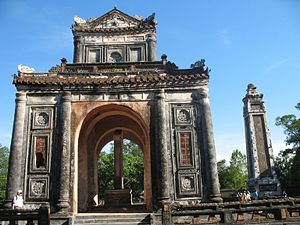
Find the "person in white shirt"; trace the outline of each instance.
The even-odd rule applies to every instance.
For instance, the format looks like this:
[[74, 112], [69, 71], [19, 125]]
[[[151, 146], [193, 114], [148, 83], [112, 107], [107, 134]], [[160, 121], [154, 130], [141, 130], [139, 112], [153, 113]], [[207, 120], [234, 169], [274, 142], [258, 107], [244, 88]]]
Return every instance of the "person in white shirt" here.
[[23, 208], [24, 203], [23, 202], [22, 190], [18, 190], [16, 196], [14, 196], [12, 204], [12, 208], [14, 209], [18, 209]]

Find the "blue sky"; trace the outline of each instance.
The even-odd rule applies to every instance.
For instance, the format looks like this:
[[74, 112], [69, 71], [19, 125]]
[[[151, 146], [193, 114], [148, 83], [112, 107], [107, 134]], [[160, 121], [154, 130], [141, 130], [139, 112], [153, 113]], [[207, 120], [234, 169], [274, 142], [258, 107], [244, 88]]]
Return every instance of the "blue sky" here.
[[130, 15], [139, 15], [146, 17], [155, 11], [157, 23], [157, 52], [158, 60], [163, 53], [168, 54], [168, 60], [175, 62], [181, 68], [186, 68], [199, 59], [204, 58], [208, 67], [212, 69], [209, 86], [215, 138], [218, 160], [224, 158], [229, 159], [232, 150], [237, 148], [245, 152], [244, 135], [244, 125], [242, 113], [242, 99], [245, 95], [248, 83], [255, 83], [258, 90], [263, 93], [268, 115], [269, 126], [274, 149], [276, 153], [284, 147], [283, 143], [285, 136], [282, 129], [274, 125], [276, 116], [293, 113], [300, 116], [293, 106], [299, 101], [300, 69], [300, 0], [229, 0], [225, 1], [209, 0], [172, 1], [168, 0], [161, 1], [155, 0], [87, 0], [83, 1], [57, 0], [48, 1], [26, 0], [0, 0], [1, 41], [0, 62], [0, 89], [1, 93], [0, 128], [0, 143], [9, 147], [11, 136], [14, 111], [15, 89], [12, 83], [12, 75], [17, 72], [17, 65], [21, 64], [33, 67], [40, 72], [48, 71], [51, 66], [59, 64], [62, 57], [66, 57], [71, 63], [73, 52], [73, 40], [70, 28], [75, 15], [85, 18], [98, 17], [115, 7]]

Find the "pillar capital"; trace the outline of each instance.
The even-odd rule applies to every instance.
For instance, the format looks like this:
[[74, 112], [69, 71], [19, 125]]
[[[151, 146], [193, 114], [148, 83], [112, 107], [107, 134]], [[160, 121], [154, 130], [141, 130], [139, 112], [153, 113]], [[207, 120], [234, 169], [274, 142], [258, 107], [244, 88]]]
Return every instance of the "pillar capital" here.
[[26, 92], [20, 91], [16, 93], [16, 100], [15, 98], [16, 102], [16, 103], [21, 102], [25, 102], [26, 100]]
[[207, 99], [209, 96], [209, 91], [208, 87], [202, 87], [192, 93], [192, 99], [195, 101], [200, 101], [204, 99]]
[[62, 101], [65, 102], [71, 102], [72, 98], [72, 95], [70, 91], [65, 91], [67, 92], [63, 92], [62, 95]]
[[163, 99], [165, 99], [165, 90], [163, 89], [161, 89], [156, 92], [156, 97], [158, 100]]

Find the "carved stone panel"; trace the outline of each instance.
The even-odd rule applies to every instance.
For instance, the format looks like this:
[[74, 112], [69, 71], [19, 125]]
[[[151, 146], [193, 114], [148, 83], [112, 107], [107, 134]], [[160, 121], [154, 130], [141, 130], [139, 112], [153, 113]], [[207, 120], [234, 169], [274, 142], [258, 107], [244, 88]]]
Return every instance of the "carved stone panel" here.
[[49, 198], [49, 176], [44, 176], [38, 175], [40, 176], [29, 176], [28, 181], [28, 198], [32, 200], [48, 200]]
[[33, 118], [32, 121], [32, 129], [52, 129], [53, 113], [53, 108], [33, 108], [32, 111]]
[[198, 195], [198, 181], [197, 177], [195, 173], [187, 173], [181, 172], [183, 173], [178, 173], [178, 196], [181, 197], [187, 197], [194, 196]]
[[180, 125], [192, 125], [192, 108], [188, 107], [174, 107], [174, 118], [175, 126]]
[[50, 168], [49, 169], [50, 159], [50, 155], [51, 137], [51, 133], [49, 132], [34, 132], [33, 134], [32, 132], [31, 143], [31, 152], [30, 150], [31, 155], [31, 159], [30, 168], [31, 172], [49, 172]]

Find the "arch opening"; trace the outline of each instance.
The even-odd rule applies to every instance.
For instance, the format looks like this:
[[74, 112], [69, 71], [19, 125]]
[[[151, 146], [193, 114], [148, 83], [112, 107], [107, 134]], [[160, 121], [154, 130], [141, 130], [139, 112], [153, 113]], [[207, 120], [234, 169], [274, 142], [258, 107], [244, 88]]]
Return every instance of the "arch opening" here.
[[[144, 155], [141, 147], [135, 143], [131, 140], [127, 139], [123, 139], [122, 151], [123, 153], [123, 183], [124, 189], [129, 189], [132, 193], [132, 204], [140, 204], [144, 203], [144, 164]], [[114, 173], [111, 172], [114, 170], [114, 142], [110, 140], [100, 151], [98, 159], [98, 205], [104, 205], [105, 195], [105, 191], [114, 189]]]
[[[102, 205], [107, 206], [111, 209], [120, 207], [122, 204], [131, 206], [135, 203], [140, 202], [144, 199], [145, 208], [149, 210], [152, 208], [151, 169], [150, 155], [149, 132], [143, 119], [138, 113], [127, 107], [112, 104], [99, 107], [88, 113], [84, 120], [80, 131], [78, 145], [78, 212], [88, 211]], [[129, 159], [132, 161], [138, 152], [142, 163], [137, 165], [137, 173], [142, 175], [143, 190], [142, 191], [123, 177], [128, 177], [128, 169]], [[106, 184], [107, 180], [101, 179], [101, 171], [99, 174], [99, 167], [110, 166], [110, 178], [113, 174], [113, 190], [112, 183]], [[114, 141], [113, 150], [113, 155], [103, 150], [105, 145], [111, 141]], [[129, 143], [134, 143], [131, 147], [137, 148], [130, 152], [128, 148]], [[106, 161], [107, 165], [105, 164], [105, 160], [114, 160], [113, 169], [110, 162]], [[131, 192], [133, 186], [133, 192]]]

